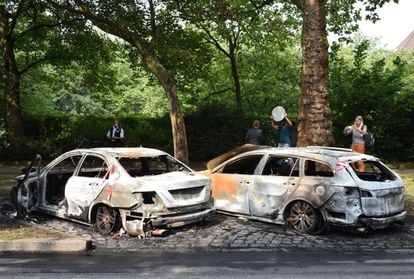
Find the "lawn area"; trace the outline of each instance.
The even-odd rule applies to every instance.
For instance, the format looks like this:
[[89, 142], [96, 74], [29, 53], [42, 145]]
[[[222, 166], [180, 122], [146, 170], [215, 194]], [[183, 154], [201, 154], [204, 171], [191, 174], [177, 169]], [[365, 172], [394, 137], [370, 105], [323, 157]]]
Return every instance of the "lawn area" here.
[[7, 199], [10, 195], [10, 191], [13, 186], [17, 185], [17, 181], [15, 180], [16, 174], [0, 174], [0, 197], [7, 197]]
[[408, 212], [408, 214], [413, 215], [414, 215], [414, 171], [412, 172], [401, 172], [399, 173], [403, 179], [405, 184], [405, 196], [406, 194], [405, 203], [405, 207]]
[[68, 237], [69, 236], [63, 233], [37, 227], [28, 226], [26, 227], [7, 227], [0, 224], [0, 240], [12, 240], [28, 238], [59, 238], [59, 239]]

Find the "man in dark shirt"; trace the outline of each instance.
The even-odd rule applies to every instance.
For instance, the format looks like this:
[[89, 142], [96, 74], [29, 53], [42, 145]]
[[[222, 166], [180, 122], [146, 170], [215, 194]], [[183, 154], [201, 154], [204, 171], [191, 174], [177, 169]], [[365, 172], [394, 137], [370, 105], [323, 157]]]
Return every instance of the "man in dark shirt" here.
[[111, 141], [111, 145], [115, 147], [118, 147], [123, 146], [125, 134], [124, 136], [124, 129], [119, 126], [119, 120], [117, 119], [115, 119], [113, 123], [113, 127], [108, 130], [107, 134], [107, 138]]
[[258, 145], [262, 144], [261, 143], [263, 131], [258, 127], [260, 126], [260, 122], [258, 120], [254, 120], [252, 128], [248, 129], [247, 133], [245, 137], [247, 143]]

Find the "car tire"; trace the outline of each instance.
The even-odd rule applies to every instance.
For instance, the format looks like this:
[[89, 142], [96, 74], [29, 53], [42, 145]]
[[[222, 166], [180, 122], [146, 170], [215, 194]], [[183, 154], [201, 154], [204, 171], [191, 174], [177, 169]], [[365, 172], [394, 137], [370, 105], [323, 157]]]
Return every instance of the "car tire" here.
[[120, 227], [120, 221], [119, 214], [117, 210], [111, 207], [104, 205], [99, 205], [96, 211], [95, 218], [95, 230], [102, 234], [103, 235], [108, 235], [113, 232], [119, 229]]
[[312, 205], [307, 202], [303, 201], [296, 201], [291, 205], [289, 212], [289, 218], [288, 220], [291, 226], [296, 230], [300, 232], [312, 234], [320, 234], [325, 231], [326, 227], [324, 220], [319, 211], [312, 206]]

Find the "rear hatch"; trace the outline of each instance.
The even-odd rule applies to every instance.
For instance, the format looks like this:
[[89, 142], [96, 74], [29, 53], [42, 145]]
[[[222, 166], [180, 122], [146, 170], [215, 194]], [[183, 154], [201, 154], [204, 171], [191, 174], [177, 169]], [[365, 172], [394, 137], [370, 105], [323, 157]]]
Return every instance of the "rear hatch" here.
[[163, 202], [167, 208], [172, 208], [196, 205], [210, 201], [211, 191], [210, 180], [205, 176], [188, 172], [171, 172], [169, 173], [152, 176], [146, 176], [135, 178], [139, 183], [140, 186], [133, 192], [155, 192]]
[[384, 217], [394, 215], [404, 210], [404, 185], [402, 179], [394, 172], [379, 161], [371, 160], [356, 162], [349, 163], [356, 178], [357, 183], [360, 189], [361, 199], [361, 205], [363, 214], [368, 217]]

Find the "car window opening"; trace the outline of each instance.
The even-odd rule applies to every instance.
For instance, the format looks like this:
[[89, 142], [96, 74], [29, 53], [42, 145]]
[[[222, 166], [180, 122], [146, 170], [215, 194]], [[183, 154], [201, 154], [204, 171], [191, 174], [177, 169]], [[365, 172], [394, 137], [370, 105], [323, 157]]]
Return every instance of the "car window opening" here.
[[64, 200], [65, 196], [65, 188], [66, 184], [69, 179], [73, 174], [75, 170], [77, 165], [82, 157], [80, 154], [76, 156], [72, 156], [65, 159], [50, 169], [47, 174], [46, 179], [46, 184], [45, 195], [47, 203], [51, 205], [56, 205], [60, 206]]
[[88, 155], [85, 159], [82, 164], [79, 174], [79, 176], [86, 177], [104, 178], [104, 177], [108, 170], [108, 166], [102, 158], [95, 156]]
[[325, 177], [333, 177], [334, 173], [330, 166], [326, 164], [319, 162], [311, 160], [306, 160], [305, 163], [305, 176]]
[[185, 171], [190, 172], [190, 170], [184, 165], [178, 161], [173, 158], [166, 155], [160, 155], [162, 156], [148, 157], [141, 157], [137, 158], [131, 157], [122, 157], [118, 159], [119, 163], [123, 166], [130, 176], [135, 177], [140, 177], [150, 175], [157, 175], [172, 172], [181, 171]]
[[[354, 171], [358, 178], [365, 181], [374, 181], [383, 182], [388, 180], [393, 181], [397, 179], [397, 177], [390, 171], [380, 163], [376, 161], [367, 161], [363, 160], [365, 161], [354, 161], [349, 164]], [[359, 166], [363, 163], [364, 167], [363, 171], [359, 169]]]
[[271, 156], [268, 160], [263, 170], [263, 171], [262, 175], [283, 176], [291, 176], [298, 177], [299, 175], [299, 169], [295, 167], [297, 162], [297, 158], [285, 157], [275, 157]]
[[247, 156], [239, 159], [229, 164], [223, 168], [222, 173], [230, 173], [248, 175], [253, 175], [258, 164], [263, 156], [264, 155], [253, 155], [251, 156]]

